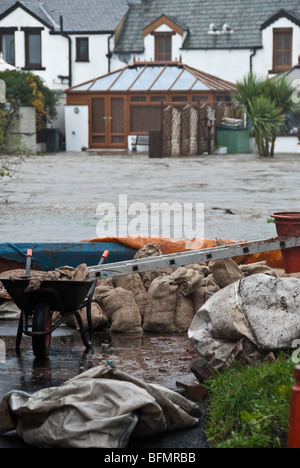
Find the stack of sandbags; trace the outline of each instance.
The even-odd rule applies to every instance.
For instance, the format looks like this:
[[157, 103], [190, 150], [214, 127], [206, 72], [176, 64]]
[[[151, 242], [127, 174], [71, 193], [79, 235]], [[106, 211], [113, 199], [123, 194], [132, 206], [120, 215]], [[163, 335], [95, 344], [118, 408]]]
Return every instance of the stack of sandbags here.
[[115, 288], [115, 289], [109, 286], [98, 286], [95, 290], [94, 298], [106, 316], [110, 325], [110, 331], [118, 333], [142, 333], [141, 322], [141, 317], [138, 306], [131, 292], [120, 287]]
[[178, 284], [181, 295], [192, 300], [195, 314], [199, 309], [204, 304], [211, 293], [215, 293], [220, 289], [205, 263], [201, 264], [194, 264], [182, 267], [175, 271], [172, 276]]

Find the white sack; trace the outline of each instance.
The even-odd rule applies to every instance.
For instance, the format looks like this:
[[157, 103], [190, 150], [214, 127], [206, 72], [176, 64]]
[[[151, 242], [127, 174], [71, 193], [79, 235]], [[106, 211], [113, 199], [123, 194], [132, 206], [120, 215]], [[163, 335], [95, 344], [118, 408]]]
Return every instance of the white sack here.
[[300, 280], [295, 278], [275, 278], [268, 275], [258, 274], [240, 280], [215, 293], [196, 314], [188, 332], [189, 339], [192, 346], [211, 368], [215, 370], [231, 363], [238, 353], [247, 353], [246, 344], [248, 351], [258, 350], [263, 353], [276, 350], [291, 348], [293, 341], [300, 337]]
[[133, 431], [140, 437], [164, 432], [168, 430], [191, 427], [197, 424], [198, 420], [189, 415], [193, 408], [193, 404], [176, 393], [157, 386], [146, 384], [108, 366], [98, 366], [65, 383], [60, 387], [45, 389], [30, 395], [24, 392], [13, 390], [4, 397], [0, 405], [0, 435], [15, 429], [18, 435], [27, 443], [33, 446], [41, 447], [88, 448], [125, 448]]

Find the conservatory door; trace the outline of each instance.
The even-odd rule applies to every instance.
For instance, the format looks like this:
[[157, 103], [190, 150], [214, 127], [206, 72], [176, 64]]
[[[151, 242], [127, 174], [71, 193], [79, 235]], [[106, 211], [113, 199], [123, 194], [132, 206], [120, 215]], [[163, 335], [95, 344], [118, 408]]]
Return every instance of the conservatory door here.
[[124, 97], [119, 97], [106, 96], [102, 97], [92, 98], [91, 102], [90, 117], [90, 148], [126, 148], [127, 144], [125, 132], [125, 108]]

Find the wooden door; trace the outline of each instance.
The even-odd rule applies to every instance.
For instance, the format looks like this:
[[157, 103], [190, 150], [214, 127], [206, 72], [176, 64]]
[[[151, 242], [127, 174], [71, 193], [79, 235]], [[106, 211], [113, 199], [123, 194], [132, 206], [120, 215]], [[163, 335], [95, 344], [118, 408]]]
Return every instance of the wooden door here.
[[127, 148], [127, 137], [125, 129], [125, 101], [124, 97], [119, 97], [106, 96], [102, 97], [92, 98], [91, 102], [90, 117], [90, 148]]

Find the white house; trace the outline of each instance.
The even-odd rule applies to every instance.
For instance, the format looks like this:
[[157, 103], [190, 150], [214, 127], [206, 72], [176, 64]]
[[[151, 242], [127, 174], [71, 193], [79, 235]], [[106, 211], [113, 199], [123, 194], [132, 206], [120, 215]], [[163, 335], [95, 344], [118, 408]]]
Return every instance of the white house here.
[[299, 0], [187, 0], [183, 2], [179, 0], [150, 0], [137, 3], [130, 6], [116, 40], [113, 61], [118, 68], [120, 60], [129, 64], [135, 60], [148, 61], [177, 61], [180, 56], [184, 63], [231, 82], [236, 82], [251, 71], [263, 76], [276, 74], [290, 68], [297, 63], [300, 50], [300, 7]]
[[60, 98], [59, 116], [58, 121], [52, 124], [64, 132], [64, 107], [65, 101], [64, 90], [69, 87], [88, 80], [93, 76], [109, 72], [111, 68], [111, 52], [113, 48], [113, 37], [116, 29], [128, 8], [126, 0], [87, 0], [83, 1], [75, 0], [25, 0], [21, 1], [7, 0], [0, 0], [0, 50], [3, 54], [4, 60], [22, 70], [27, 70], [39, 75], [50, 89], [56, 92]]

